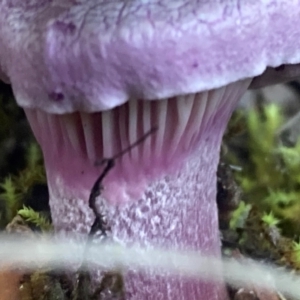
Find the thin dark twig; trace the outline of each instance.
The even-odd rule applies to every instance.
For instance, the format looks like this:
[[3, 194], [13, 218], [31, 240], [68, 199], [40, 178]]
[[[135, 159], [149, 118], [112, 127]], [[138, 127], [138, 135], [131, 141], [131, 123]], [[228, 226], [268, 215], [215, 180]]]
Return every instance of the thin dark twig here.
[[103, 221], [103, 214], [99, 213], [96, 207], [96, 198], [100, 195], [102, 188], [101, 184], [103, 179], [106, 177], [109, 172], [115, 165], [115, 160], [119, 158], [130, 151], [135, 147], [142, 143], [152, 134], [157, 130], [157, 127], [153, 127], [147, 132], [139, 139], [135, 142], [117, 154], [110, 158], [105, 158], [100, 161], [95, 163], [95, 165], [101, 165], [106, 164], [103, 171], [98, 178], [92, 187], [89, 199], [89, 206], [93, 211], [95, 215], [95, 220], [91, 228], [89, 233], [89, 237], [93, 237], [96, 232], [100, 230], [103, 237], [106, 237], [106, 227]]
[[[85, 257], [91, 243], [97, 231], [100, 230], [102, 237], [107, 238], [107, 231], [108, 227], [104, 219], [104, 215], [100, 212], [98, 212], [96, 205], [96, 201], [97, 197], [101, 194], [102, 189], [102, 182], [109, 172], [115, 165], [115, 160], [119, 158], [143, 142], [152, 134], [159, 128], [154, 127], [147, 132], [139, 139], [128, 147], [117, 154], [110, 158], [105, 158], [100, 161], [95, 163], [95, 165], [102, 165], [106, 164], [102, 172], [97, 179], [92, 187], [91, 192], [89, 198], [89, 206], [92, 210], [95, 216], [95, 219], [90, 229], [87, 243], [85, 247], [83, 257]], [[91, 297], [87, 295], [87, 286], [90, 281], [90, 276], [84, 265], [85, 260], [84, 259], [81, 266], [79, 269], [78, 283], [76, 288], [74, 294], [73, 300], [86, 299], [84, 298], [88, 297], [93, 299], [99, 296], [103, 291], [108, 289], [112, 291], [117, 294], [120, 293], [121, 298], [123, 288], [122, 287], [122, 275], [117, 272], [111, 272], [107, 274], [109, 275], [103, 277], [102, 281], [100, 286]]]
[[114, 166], [115, 162], [114, 158], [109, 158], [111, 159], [106, 159], [106, 163], [107, 163], [103, 171], [98, 178], [92, 187], [89, 199], [89, 206], [93, 211], [95, 218], [94, 222], [91, 227], [89, 234], [89, 237], [93, 238], [94, 234], [99, 230], [101, 231], [102, 236], [106, 237], [106, 232], [103, 220], [103, 216], [102, 214], [98, 212], [96, 205], [96, 198], [100, 195], [102, 188], [101, 184], [103, 179], [104, 179], [109, 172]]

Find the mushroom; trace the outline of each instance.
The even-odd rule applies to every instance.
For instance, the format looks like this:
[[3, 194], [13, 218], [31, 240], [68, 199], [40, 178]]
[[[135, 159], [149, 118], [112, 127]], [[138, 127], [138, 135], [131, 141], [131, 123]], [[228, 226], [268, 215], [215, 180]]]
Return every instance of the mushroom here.
[[[118, 154], [155, 126], [159, 129], [142, 143], [115, 161], [115, 166], [103, 180], [103, 190], [97, 201], [99, 210], [105, 217], [109, 226], [106, 233], [112, 241], [126, 245], [136, 243], [144, 247], [160, 246], [171, 249], [191, 249], [217, 256], [221, 255], [216, 202], [216, 172], [222, 135], [231, 113], [240, 97], [251, 86], [256, 87], [292, 76], [300, 75], [300, 67], [292, 65], [300, 62], [299, 1], [193, 1], [162, 1], [48, 0], [1, 0], [0, 5], [0, 68], [11, 84], [18, 104], [24, 108], [33, 131], [43, 150], [50, 193], [51, 212], [57, 234], [87, 233], [94, 219], [88, 200], [91, 189], [104, 166], [95, 166], [95, 162]], [[141, 273], [131, 269], [124, 274], [127, 299], [200, 299], [221, 300], [227, 298], [225, 286], [218, 277], [213, 282], [155, 273], [148, 268]], [[276, 68], [282, 64], [288, 67], [276, 69], [264, 72], [267, 67]]]

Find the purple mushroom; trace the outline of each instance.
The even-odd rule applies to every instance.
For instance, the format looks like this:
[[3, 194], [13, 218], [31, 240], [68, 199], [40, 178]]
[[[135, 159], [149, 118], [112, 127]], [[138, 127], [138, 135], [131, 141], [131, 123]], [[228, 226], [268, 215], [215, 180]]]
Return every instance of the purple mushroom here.
[[[88, 200], [91, 189], [104, 166], [95, 166], [95, 162], [119, 153], [155, 126], [159, 129], [142, 143], [118, 159], [115, 166], [103, 181], [103, 191], [98, 198], [99, 210], [104, 214], [110, 229], [108, 235], [112, 241], [126, 245], [137, 243], [144, 247], [160, 246], [171, 249], [191, 249], [218, 256], [220, 255], [220, 246], [216, 200], [216, 172], [222, 135], [235, 104], [250, 85], [257, 87], [291, 78], [300, 75], [300, 25], [300, 0], [231, 1], [201, 0], [118, 0], [0, 0], [0, 77], [11, 83], [18, 104], [24, 108], [34, 133], [43, 150], [50, 193], [51, 212], [56, 231], [61, 234], [72, 232], [87, 233], [94, 219]], [[225, 286], [220, 280], [204, 281], [168, 275], [147, 270], [141, 273], [132, 269], [124, 273], [127, 300], [151, 299], [222, 300], [227, 299]]]

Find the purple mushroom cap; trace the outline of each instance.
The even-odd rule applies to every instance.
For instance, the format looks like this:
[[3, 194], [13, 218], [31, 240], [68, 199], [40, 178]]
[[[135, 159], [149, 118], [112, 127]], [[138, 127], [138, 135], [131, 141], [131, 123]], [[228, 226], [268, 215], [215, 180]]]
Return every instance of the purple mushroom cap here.
[[[95, 217], [88, 205], [89, 192], [103, 167], [94, 165], [96, 161], [119, 153], [156, 125], [159, 129], [143, 143], [116, 161], [116, 166], [103, 181], [104, 190], [98, 198], [99, 209], [105, 216], [109, 225], [109, 240], [129, 246], [134, 242], [146, 248], [157, 246], [173, 249], [192, 249], [220, 257], [220, 247], [216, 201], [216, 172], [222, 135], [235, 104], [249, 87], [255, 88], [297, 77], [300, 73], [300, 30], [299, 22], [300, 0], [221, 1], [193, 0], [144, 0], [0, 0], [0, 78], [11, 83], [18, 104], [24, 108], [34, 133], [43, 150], [50, 193], [51, 212], [57, 234], [87, 233]], [[227, 300], [226, 289], [221, 277], [206, 281], [154, 272], [149, 268], [141, 272], [131, 269], [124, 272], [126, 299], [135, 300], [148, 299]], [[95, 280], [103, 275], [100, 269]]]
[[[1, 42], [0, 64], [12, 83], [18, 103], [23, 107], [38, 108], [51, 113], [65, 113], [79, 110], [89, 112], [109, 109], [124, 103], [130, 99], [159, 99], [217, 88], [244, 78], [251, 78], [262, 74], [267, 67], [277, 67], [281, 65], [299, 63], [300, 31], [297, 26], [300, 12], [299, 1], [253, 1], [249, 0], [239, 1], [112, 1], [97, 0], [75, 1], [41, 1], [1, 0], [0, 30]], [[293, 76], [300, 74], [300, 68], [292, 68]]]

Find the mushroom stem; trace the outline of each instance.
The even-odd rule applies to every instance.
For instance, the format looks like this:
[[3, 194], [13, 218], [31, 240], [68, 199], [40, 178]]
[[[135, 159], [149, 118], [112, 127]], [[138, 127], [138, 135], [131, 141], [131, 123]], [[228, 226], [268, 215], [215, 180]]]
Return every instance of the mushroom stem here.
[[[92, 114], [76, 113], [65, 115], [52, 115], [36, 110], [26, 109], [27, 115], [36, 136], [43, 149], [50, 193], [50, 203], [52, 216], [56, 231], [60, 234], [67, 235], [71, 232], [87, 233], [95, 217], [88, 205], [90, 190], [101, 172], [101, 166], [95, 166], [95, 162], [104, 158], [108, 158], [128, 147], [151, 128], [157, 126], [158, 130], [142, 143], [116, 160], [115, 166], [103, 181], [103, 190], [97, 201], [99, 212], [103, 214], [108, 224], [107, 237], [115, 242], [127, 245], [137, 243], [146, 248], [156, 246], [172, 249], [185, 250], [197, 250], [210, 255], [220, 256], [220, 246], [216, 200], [216, 175], [221, 139], [229, 117], [240, 96], [249, 86], [250, 80], [243, 80], [215, 90], [157, 101], [140, 101], [132, 100], [110, 111]], [[213, 281], [204, 281], [159, 273], [146, 268], [143, 274], [132, 269], [124, 273], [126, 299], [134, 300], [147, 299], [155, 299], [222, 300], [227, 299], [225, 288], [221, 276]]]

